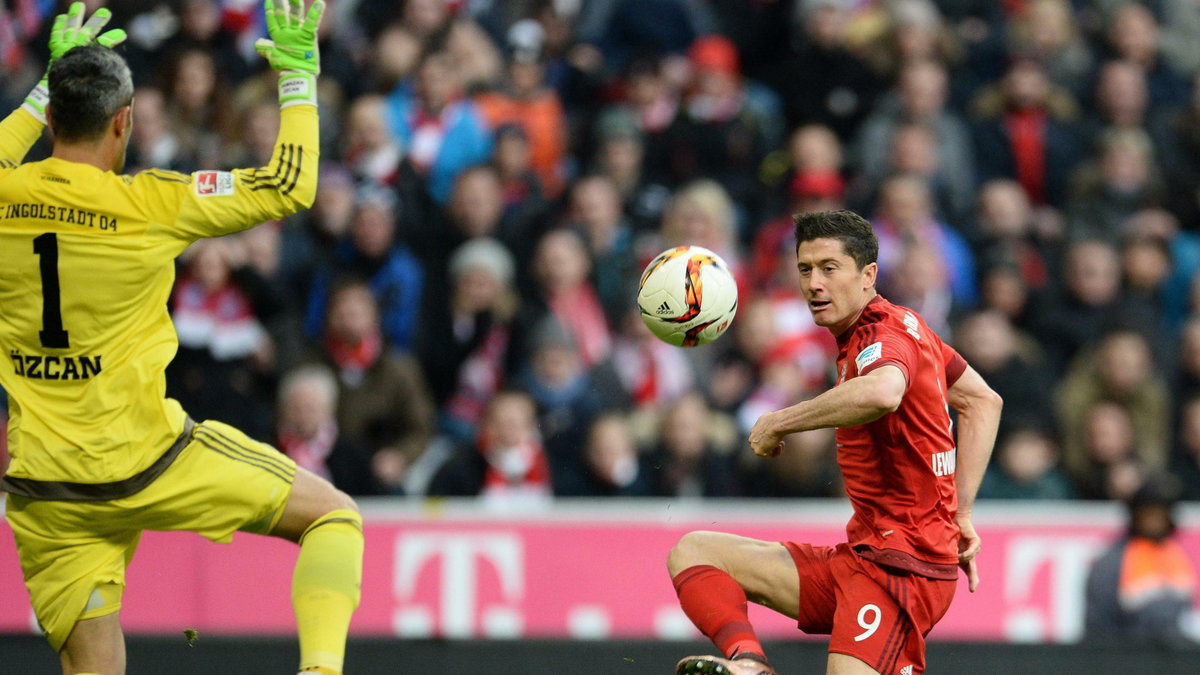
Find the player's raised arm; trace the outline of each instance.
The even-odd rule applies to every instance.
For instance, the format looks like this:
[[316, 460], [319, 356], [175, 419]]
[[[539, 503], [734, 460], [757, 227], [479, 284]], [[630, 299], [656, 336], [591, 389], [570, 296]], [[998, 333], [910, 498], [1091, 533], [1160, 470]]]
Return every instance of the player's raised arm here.
[[971, 517], [974, 502], [992, 452], [997, 433], [1003, 401], [969, 365], [957, 380], [949, 387], [947, 401], [958, 413], [956, 486], [958, 501], [957, 521], [962, 531], [960, 542], [960, 564], [968, 573], [969, 589], [973, 592], [979, 584], [974, 559], [980, 548], [980, 540], [974, 529]]
[[316, 194], [319, 151], [318, 117], [316, 87], [319, 70], [317, 31], [325, 6], [323, 0], [315, 0], [306, 12], [302, 0], [264, 0], [270, 39], [260, 39], [255, 47], [279, 74], [280, 129], [270, 161], [266, 166], [229, 172], [199, 171], [189, 176], [157, 172], [160, 183], [171, 183], [170, 178], [183, 181], [185, 187], [160, 186], [182, 194], [177, 215], [167, 220], [187, 238], [217, 236], [244, 229], [265, 221], [281, 218], [311, 206]]
[[907, 389], [907, 380], [903, 371], [895, 365], [883, 365], [859, 377], [853, 378], [811, 399], [781, 410], [761, 415], [750, 432], [749, 441], [755, 453], [763, 457], [776, 457], [782, 449], [782, 439], [789, 434], [816, 429], [848, 427], [869, 423], [898, 408]]
[[111, 18], [111, 12], [106, 8], [100, 8], [85, 23], [83, 19], [85, 8], [83, 2], [73, 2], [66, 13], [58, 15], [53, 23], [49, 41], [50, 57], [46, 73], [18, 109], [0, 122], [0, 169], [11, 168], [20, 163], [41, 134], [46, 123], [45, 108], [49, 98], [47, 78], [50, 66], [60, 57], [75, 47], [94, 43], [110, 48], [125, 40], [126, 34], [121, 28], [100, 32]]

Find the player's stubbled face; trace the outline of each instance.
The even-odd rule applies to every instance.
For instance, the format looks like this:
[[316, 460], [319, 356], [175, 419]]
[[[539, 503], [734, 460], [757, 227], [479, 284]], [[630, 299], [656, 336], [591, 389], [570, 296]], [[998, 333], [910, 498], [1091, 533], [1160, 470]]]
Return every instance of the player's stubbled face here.
[[797, 257], [801, 288], [816, 323], [831, 330], [836, 334], [846, 329], [854, 322], [873, 293], [875, 264], [871, 263], [860, 270], [851, 256], [846, 253], [840, 240], [829, 238], [821, 238], [803, 242], [798, 246]]

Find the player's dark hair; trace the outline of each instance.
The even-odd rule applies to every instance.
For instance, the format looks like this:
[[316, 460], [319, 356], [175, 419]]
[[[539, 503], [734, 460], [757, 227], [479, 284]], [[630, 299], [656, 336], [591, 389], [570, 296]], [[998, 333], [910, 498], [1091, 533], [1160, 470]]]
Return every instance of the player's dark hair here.
[[796, 246], [797, 251], [801, 243], [822, 238], [836, 239], [842, 242], [844, 250], [855, 262], [859, 270], [878, 260], [878, 239], [870, 223], [858, 214], [848, 210], [833, 210], [798, 215], [794, 216]]
[[51, 126], [56, 138], [65, 141], [92, 141], [101, 136], [119, 109], [132, 103], [133, 85], [130, 71], [123, 58], [110, 49], [96, 45], [75, 47], [55, 62], [48, 73], [49, 102]]

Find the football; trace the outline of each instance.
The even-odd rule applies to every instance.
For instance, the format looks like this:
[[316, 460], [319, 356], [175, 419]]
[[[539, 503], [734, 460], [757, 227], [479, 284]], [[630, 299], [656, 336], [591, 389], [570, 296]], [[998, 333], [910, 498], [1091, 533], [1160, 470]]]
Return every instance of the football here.
[[652, 260], [641, 275], [637, 299], [642, 319], [652, 333], [664, 341], [675, 346], [692, 347], [706, 344], [716, 339], [727, 330], [737, 312], [738, 292], [736, 282], [727, 265], [716, 253], [700, 246], [679, 246], [663, 252]]

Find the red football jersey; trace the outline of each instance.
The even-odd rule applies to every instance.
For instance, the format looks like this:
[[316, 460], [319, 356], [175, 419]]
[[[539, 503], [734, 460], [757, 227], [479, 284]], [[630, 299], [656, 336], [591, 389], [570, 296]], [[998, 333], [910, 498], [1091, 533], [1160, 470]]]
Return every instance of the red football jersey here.
[[904, 372], [908, 385], [899, 408], [868, 424], [836, 429], [837, 457], [855, 513], [847, 527], [848, 541], [865, 559], [938, 579], [956, 579], [958, 527], [954, 520], [957, 508], [955, 477], [956, 451], [945, 393], [965, 370], [966, 360], [934, 334], [917, 313], [876, 296], [868, 303], [857, 322], [838, 337], [838, 384], [888, 364]]

